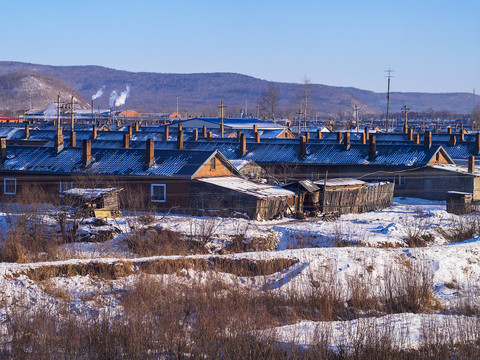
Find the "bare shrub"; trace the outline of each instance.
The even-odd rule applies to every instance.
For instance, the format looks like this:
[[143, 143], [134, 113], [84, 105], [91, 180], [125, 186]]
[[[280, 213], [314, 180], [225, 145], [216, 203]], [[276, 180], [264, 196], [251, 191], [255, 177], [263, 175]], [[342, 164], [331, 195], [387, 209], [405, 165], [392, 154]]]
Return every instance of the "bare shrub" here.
[[453, 223], [450, 227], [446, 228], [440, 227], [436, 230], [449, 242], [459, 242], [467, 240], [472, 238], [480, 233], [480, 219], [477, 214], [473, 214], [462, 217], [458, 220], [453, 221]]
[[406, 261], [387, 265], [384, 269], [384, 292], [383, 294], [386, 307], [388, 312], [393, 313], [409, 312], [416, 313], [433, 309], [440, 309], [439, 301], [433, 296], [433, 274], [431, 268], [420, 259], [414, 262]]
[[401, 223], [407, 233], [404, 239], [405, 242], [408, 247], [423, 247], [427, 246], [434, 241], [435, 237], [428, 229], [428, 214], [419, 207], [414, 209], [414, 216], [402, 219]]

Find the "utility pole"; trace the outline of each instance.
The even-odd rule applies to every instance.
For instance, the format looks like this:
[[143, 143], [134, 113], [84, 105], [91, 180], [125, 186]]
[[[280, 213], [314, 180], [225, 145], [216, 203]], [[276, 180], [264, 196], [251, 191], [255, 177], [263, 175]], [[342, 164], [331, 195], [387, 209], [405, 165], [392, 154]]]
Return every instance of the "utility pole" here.
[[220, 105], [216, 107], [220, 108], [221, 124], [220, 133], [221, 131], [221, 136], [223, 139], [224, 135], [224, 108], [228, 107], [223, 103], [223, 99], [221, 99], [220, 104]]
[[386, 131], [388, 134], [389, 128], [389, 109], [390, 91], [390, 81], [391, 77], [394, 77], [390, 74], [394, 71], [390, 69], [387, 70], [384, 70], [389, 74], [386, 76], [388, 80], [387, 103], [387, 107], [386, 118]]
[[354, 105], [355, 118], [355, 122], [357, 133], [358, 131], [358, 106], [356, 105]]
[[408, 109], [407, 105], [404, 105], [402, 108], [403, 111], [405, 115], [404, 125], [407, 130], [408, 126], [408, 118], [407, 120], [408, 114], [407, 116], [409, 108]]
[[179, 99], [180, 98], [176, 97], [176, 112], [178, 115], [179, 107]]
[[[74, 131], [74, 96], [72, 93], [71, 98], [71, 102], [70, 106], [71, 110], [71, 131]], [[92, 103], [93, 105], [93, 101], [92, 99]]]
[[61, 104], [60, 99], [60, 94], [58, 94], [57, 99], [57, 123], [56, 125], [57, 135], [60, 131], [60, 108]]

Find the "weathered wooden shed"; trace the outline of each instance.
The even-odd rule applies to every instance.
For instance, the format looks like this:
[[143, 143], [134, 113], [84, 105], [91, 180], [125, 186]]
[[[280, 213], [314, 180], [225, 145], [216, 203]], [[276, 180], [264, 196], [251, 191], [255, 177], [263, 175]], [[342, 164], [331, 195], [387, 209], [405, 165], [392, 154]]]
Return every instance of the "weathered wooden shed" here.
[[113, 214], [118, 214], [120, 209], [119, 194], [123, 189], [121, 188], [73, 188], [63, 192], [62, 194], [64, 203], [78, 208], [88, 216], [94, 216], [94, 212], [100, 210], [110, 211]]

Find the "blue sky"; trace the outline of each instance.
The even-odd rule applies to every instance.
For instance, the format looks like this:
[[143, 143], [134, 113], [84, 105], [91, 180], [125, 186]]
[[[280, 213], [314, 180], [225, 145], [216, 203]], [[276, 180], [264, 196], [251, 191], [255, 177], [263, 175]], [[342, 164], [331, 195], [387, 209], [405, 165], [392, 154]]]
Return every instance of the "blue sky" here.
[[142, 72], [192, 73], [197, 72], [234, 72], [274, 81], [301, 83], [306, 76], [313, 83], [341, 86], [351, 86], [374, 91], [386, 91], [385, 69], [394, 69], [391, 91], [460, 92], [480, 92], [480, 0], [402, 0], [365, 1], [343, 0], [290, 0], [235, 0], [182, 0], [78, 1], [74, 2], [47, 0], [39, 1], [17, 0], [1, 2], [2, 21], [0, 61], [19, 61], [52, 65], [98, 65], [123, 70]]

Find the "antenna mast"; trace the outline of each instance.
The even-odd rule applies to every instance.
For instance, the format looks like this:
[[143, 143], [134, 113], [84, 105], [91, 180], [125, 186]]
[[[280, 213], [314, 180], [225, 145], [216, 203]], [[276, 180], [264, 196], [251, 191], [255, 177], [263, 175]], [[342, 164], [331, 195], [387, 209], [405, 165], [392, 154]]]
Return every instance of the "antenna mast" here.
[[388, 80], [387, 103], [387, 107], [386, 118], [386, 131], [388, 134], [389, 128], [389, 109], [390, 91], [390, 81], [391, 77], [394, 77], [390, 74], [395, 70], [387, 69], [389, 70], [384, 70], [389, 74], [386, 76]]

